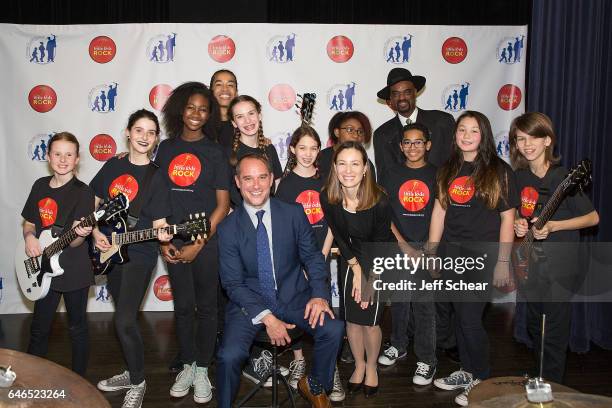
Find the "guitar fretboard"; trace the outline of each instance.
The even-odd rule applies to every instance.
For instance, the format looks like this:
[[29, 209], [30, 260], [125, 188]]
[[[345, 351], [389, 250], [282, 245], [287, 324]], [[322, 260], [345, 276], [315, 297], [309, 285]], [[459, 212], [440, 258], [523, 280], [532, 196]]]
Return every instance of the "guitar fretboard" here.
[[58, 253], [69, 245], [72, 241], [78, 237], [78, 235], [75, 230], [77, 226], [86, 227], [92, 227], [96, 222], [95, 214], [91, 214], [85, 218], [85, 219], [65, 233], [60, 236], [57, 240], [44, 249], [45, 255], [49, 258]]
[[176, 225], [165, 227], [148, 229], [135, 231], [131, 231], [115, 235], [113, 244], [121, 245], [144, 241], [149, 240], [157, 239], [157, 236], [160, 230], [171, 234], [176, 234], [177, 230]]

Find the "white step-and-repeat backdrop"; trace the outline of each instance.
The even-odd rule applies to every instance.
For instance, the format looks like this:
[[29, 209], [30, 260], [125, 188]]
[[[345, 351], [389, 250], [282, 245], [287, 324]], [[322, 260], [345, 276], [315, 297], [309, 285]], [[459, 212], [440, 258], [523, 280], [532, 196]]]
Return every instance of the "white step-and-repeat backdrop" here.
[[[375, 94], [385, 86], [388, 71], [395, 67], [404, 67], [427, 78], [426, 86], [418, 98], [418, 107], [447, 111], [456, 116], [466, 109], [482, 111], [491, 119], [499, 155], [508, 158], [507, 133], [511, 120], [524, 111], [527, 26], [416, 26], [273, 24], [147, 24], [31, 26], [1, 24], [0, 29], [0, 76], [4, 81], [0, 102], [0, 163], [2, 170], [0, 185], [2, 208], [0, 223], [4, 244], [0, 246], [0, 313], [18, 313], [32, 311], [32, 304], [21, 297], [14, 271], [14, 243], [21, 238], [21, 210], [35, 179], [49, 174], [47, 163], [47, 142], [54, 132], [67, 130], [75, 134], [81, 143], [81, 158], [78, 177], [87, 183], [107, 159], [127, 148], [122, 133], [130, 113], [143, 107], [159, 112], [169, 92], [184, 81], [195, 80], [208, 84], [212, 73], [221, 68], [230, 69], [237, 74], [240, 93], [252, 95], [262, 102], [264, 132], [274, 143], [282, 162], [286, 161], [288, 137], [300, 121], [293, 108], [298, 93], [314, 92], [318, 95], [313, 123], [323, 139], [327, 139], [327, 123], [336, 111], [359, 110], [367, 114], [375, 129], [394, 114]], [[143, 306], [144, 310], [172, 310], [172, 296], [164, 265], [160, 261]], [[108, 311], [113, 309], [104, 282], [91, 288], [89, 311]]]

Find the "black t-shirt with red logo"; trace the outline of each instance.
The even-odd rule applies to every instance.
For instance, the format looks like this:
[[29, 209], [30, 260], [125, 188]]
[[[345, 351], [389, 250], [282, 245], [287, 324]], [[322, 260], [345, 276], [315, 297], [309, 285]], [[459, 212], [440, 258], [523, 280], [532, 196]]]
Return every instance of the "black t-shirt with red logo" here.
[[393, 212], [393, 221], [405, 240], [409, 242], [422, 243], [427, 242], [435, 195], [436, 172], [438, 168], [428, 163], [424, 166], [415, 170], [404, 165], [392, 167], [382, 184], [388, 194]]
[[444, 229], [442, 241], [449, 242], [499, 242], [501, 219], [500, 213], [516, 207], [520, 204], [514, 173], [508, 164], [498, 158], [497, 162], [499, 179], [503, 187], [507, 179], [507, 191], [502, 190], [496, 208], [490, 209], [476, 191], [471, 176], [474, 170], [473, 164], [469, 162], [464, 162], [457, 176], [448, 187], [450, 202], [446, 211]]
[[197, 141], [189, 142], [178, 137], [165, 140], [160, 144], [155, 162], [160, 167], [159, 171], [170, 191], [172, 214], [169, 218], [169, 223], [173, 224], [185, 221], [190, 214], [205, 212], [208, 218], [217, 206], [216, 195], [216, 190], [224, 190], [229, 191], [230, 185], [231, 169], [223, 149], [219, 144], [204, 138]]
[[[125, 194], [129, 199], [131, 204], [145, 190], [144, 181], [149, 165], [135, 165], [130, 162], [128, 156], [121, 158], [112, 158], [106, 162], [90, 182], [90, 186], [94, 191], [96, 196], [103, 199], [112, 198], [121, 193]], [[137, 222], [133, 230], [140, 230], [152, 228], [152, 221], [169, 217], [171, 213], [168, 188], [165, 184], [161, 170], [157, 169], [153, 175], [144, 197], [138, 198], [143, 200]], [[128, 244], [128, 256], [131, 262], [136, 262], [153, 267], [157, 259], [158, 240], [151, 240]]]
[[[517, 207], [521, 218], [532, 218], [538, 216], [541, 210], [568, 173], [568, 172], [563, 166], [550, 166], [543, 178], [540, 178], [528, 169], [520, 169], [516, 171], [516, 176], [518, 187], [520, 194], [520, 203]], [[550, 219], [556, 221], [569, 219], [585, 215], [595, 210], [589, 198], [582, 191], [578, 190], [572, 195], [566, 196], [561, 202], [558, 208]], [[579, 241], [579, 230], [564, 230], [550, 233], [546, 240], [550, 242], [570, 242]]]
[[297, 203], [301, 204], [315, 235], [319, 249], [322, 248], [327, 234], [328, 228], [320, 202], [320, 194], [321, 190], [324, 185], [322, 178], [307, 177], [309, 178], [302, 177], [291, 171], [285, 178], [281, 179], [275, 196], [284, 201], [290, 203]]
[[[85, 185], [75, 185], [76, 177], [72, 178], [67, 184], [57, 188], [51, 188], [49, 185], [52, 175], [38, 179], [33, 186], [21, 214], [25, 220], [35, 225], [36, 229], [36, 236], [39, 237], [42, 231], [51, 227], [64, 212], [73, 210], [65, 207], [76, 201], [67, 198], [73, 194], [79, 194], [73, 214], [68, 214], [69, 219], [65, 220], [64, 231], [68, 231], [72, 226], [73, 222], [94, 212], [94, 194], [90, 188]], [[50, 286], [54, 291], [65, 292], [81, 289], [93, 285], [93, 275], [91, 262], [89, 256], [87, 243], [83, 244], [75, 248], [69, 246], [64, 249], [59, 258], [60, 265], [64, 270], [64, 274], [53, 278]]]

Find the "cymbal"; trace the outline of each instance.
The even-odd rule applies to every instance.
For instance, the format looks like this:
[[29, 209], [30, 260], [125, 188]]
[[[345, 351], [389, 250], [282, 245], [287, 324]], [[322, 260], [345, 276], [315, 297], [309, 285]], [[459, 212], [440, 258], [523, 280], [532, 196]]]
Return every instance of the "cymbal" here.
[[[525, 385], [526, 381], [524, 377], [512, 376], [505, 377], [498, 377], [490, 378], [477, 385], [470, 391], [469, 398], [470, 404], [488, 400], [495, 397], [503, 396], [513, 394], [525, 394]], [[548, 381], [545, 381], [551, 385], [553, 393], [560, 392], [579, 393], [579, 391], [566, 386]]]
[[528, 402], [525, 395], [515, 394], [507, 395], [493, 398], [486, 401], [482, 401], [474, 404], [470, 400], [470, 408], [607, 408], [612, 407], [612, 398], [597, 395], [576, 393], [570, 393], [560, 392], [558, 393], [553, 393], [554, 401], [547, 403], [532, 403]]
[[12, 386], [8, 388], [0, 388], [0, 407], [15, 407], [24, 408], [28, 407], [47, 408], [80, 408], [84, 407], [93, 408], [110, 408], [111, 406], [101, 393], [90, 383], [85, 379], [72, 371], [51, 361], [14, 350], [0, 348], [0, 366], [10, 366], [17, 376]]

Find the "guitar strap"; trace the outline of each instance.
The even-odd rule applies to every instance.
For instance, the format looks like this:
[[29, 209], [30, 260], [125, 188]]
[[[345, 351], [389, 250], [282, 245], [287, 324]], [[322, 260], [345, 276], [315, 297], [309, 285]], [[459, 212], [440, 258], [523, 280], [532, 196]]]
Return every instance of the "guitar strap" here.
[[72, 181], [72, 184], [66, 192], [66, 199], [65, 204], [66, 211], [62, 211], [58, 216], [55, 223], [51, 227], [52, 236], [55, 237], [59, 236], [64, 230], [67, 222], [73, 218], [80, 196], [79, 191], [87, 185], [74, 177]]
[[128, 228], [133, 229], [136, 225], [138, 221], [140, 212], [145, 198], [146, 198], [153, 176], [156, 171], [158, 167], [155, 163], [151, 161], [148, 166], [142, 183], [142, 188], [134, 201], [130, 204], [127, 219]]

